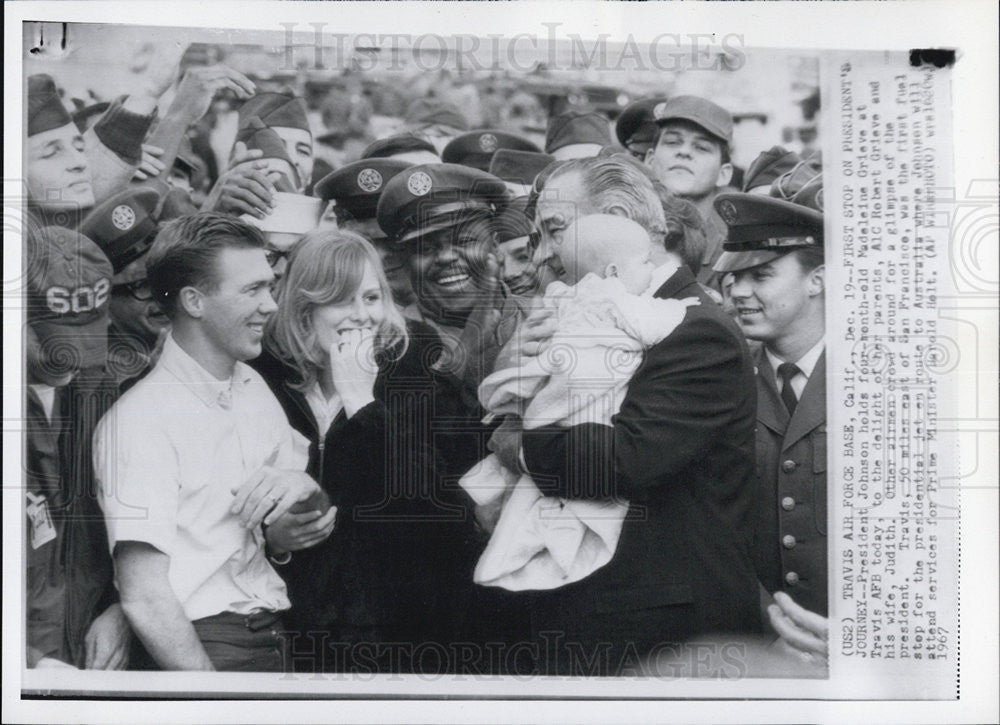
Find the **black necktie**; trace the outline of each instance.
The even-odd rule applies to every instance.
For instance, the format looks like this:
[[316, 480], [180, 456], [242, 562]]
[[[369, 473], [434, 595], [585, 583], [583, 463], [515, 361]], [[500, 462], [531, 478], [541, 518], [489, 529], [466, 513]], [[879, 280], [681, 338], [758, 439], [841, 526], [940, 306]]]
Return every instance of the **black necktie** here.
[[792, 378], [800, 372], [799, 368], [793, 363], [786, 362], [778, 365], [777, 372], [782, 382], [782, 386], [780, 395], [790, 415], [794, 413], [797, 403], [797, 399], [791, 384]]

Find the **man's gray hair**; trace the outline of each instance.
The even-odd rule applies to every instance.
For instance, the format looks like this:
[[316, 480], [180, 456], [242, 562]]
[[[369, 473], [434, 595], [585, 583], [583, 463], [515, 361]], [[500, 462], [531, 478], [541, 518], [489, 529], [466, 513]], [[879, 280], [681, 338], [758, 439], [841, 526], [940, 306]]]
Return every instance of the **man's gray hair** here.
[[585, 195], [589, 213], [618, 213], [634, 221], [646, 229], [655, 243], [662, 244], [666, 230], [666, 222], [663, 207], [651, 180], [635, 162], [620, 156], [577, 158], [564, 163], [553, 172], [552, 177], [578, 172]]
[[695, 275], [699, 272], [707, 245], [707, 237], [703, 222], [696, 208], [689, 202], [673, 195], [659, 182], [648, 166], [624, 154], [616, 154], [611, 156], [583, 158], [565, 162], [557, 167], [549, 178], [578, 171], [588, 213], [619, 213], [644, 227], [655, 245], [661, 245], [668, 251], [676, 253]]

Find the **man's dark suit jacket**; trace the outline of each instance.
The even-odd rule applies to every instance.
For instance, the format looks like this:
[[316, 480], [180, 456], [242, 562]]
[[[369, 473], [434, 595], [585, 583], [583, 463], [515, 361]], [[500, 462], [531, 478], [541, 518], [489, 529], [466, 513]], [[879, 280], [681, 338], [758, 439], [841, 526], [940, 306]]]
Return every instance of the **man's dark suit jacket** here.
[[825, 353], [819, 357], [791, 417], [780, 397], [772, 367], [762, 347], [756, 355], [758, 398], [756, 523], [754, 549], [755, 562], [762, 584], [771, 593], [783, 590], [805, 608], [826, 616], [828, 610], [827, 591], [827, 485]]
[[543, 494], [588, 499], [624, 498], [631, 502], [614, 558], [585, 580], [555, 590], [536, 593], [531, 604], [532, 635], [541, 652], [540, 671], [564, 674], [615, 674], [662, 646], [707, 633], [760, 631], [758, 586], [750, 555], [752, 499], [754, 495], [754, 437], [756, 394], [753, 368], [745, 340], [733, 321], [704, 294], [687, 268], [682, 266], [654, 295], [659, 298], [699, 297], [700, 305], [688, 308], [685, 319], [669, 337], [647, 351], [612, 426], [588, 423], [568, 428], [549, 426], [523, 432], [523, 451], [528, 470]]

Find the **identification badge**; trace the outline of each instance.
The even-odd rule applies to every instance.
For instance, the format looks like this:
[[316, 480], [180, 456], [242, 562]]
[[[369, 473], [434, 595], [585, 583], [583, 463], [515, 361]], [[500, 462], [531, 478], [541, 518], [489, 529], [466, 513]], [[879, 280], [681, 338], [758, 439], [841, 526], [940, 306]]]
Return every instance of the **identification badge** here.
[[56, 538], [56, 531], [51, 518], [45, 496], [28, 492], [27, 513], [30, 527], [31, 545], [33, 549], [37, 549]]

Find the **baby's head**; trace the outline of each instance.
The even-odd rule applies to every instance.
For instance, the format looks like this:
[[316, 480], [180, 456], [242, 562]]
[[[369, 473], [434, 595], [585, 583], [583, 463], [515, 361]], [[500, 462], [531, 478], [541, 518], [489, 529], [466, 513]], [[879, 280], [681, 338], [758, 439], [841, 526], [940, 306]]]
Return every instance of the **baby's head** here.
[[566, 283], [575, 284], [587, 274], [592, 273], [604, 278], [617, 277], [631, 294], [641, 294], [649, 287], [654, 266], [651, 258], [652, 244], [649, 236], [645, 229], [637, 223], [622, 216], [606, 214], [593, 214], [579, 217], [566, 228], [559, 252], [560, 259], [566, 271]]

